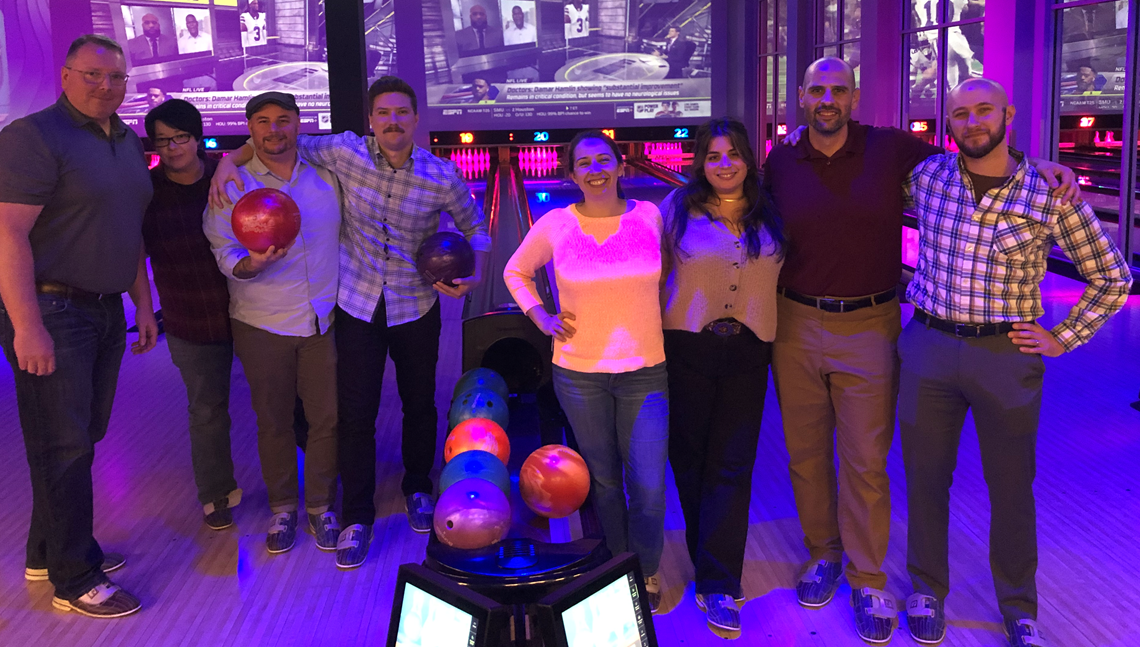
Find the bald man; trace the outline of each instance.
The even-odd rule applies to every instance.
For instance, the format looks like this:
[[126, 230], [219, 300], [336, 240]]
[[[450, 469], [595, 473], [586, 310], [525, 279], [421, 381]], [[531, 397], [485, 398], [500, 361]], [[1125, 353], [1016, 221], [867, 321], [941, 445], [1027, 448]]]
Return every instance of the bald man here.
[[898, 378], [896, 343], [901, 327], [897, 286], [900, 282], [903, 215], [902, 184], [917, 163], [942, 151], [898, 129], [867, 126], [850, 119], [860, 99], [851, 67], [839, 58], [822, 58], [808, 66], [798, 98], [807, 127], [792, 144], [776, 147], [766, 159], [764, 179], [785, 222], [790, 243], [779, 283], [777, 336], [773, 348], [773, 371], [790, 459], [790, 473], [808, 557], [796, 587], [798, 601], [808, 609], [828, 605], [837, 589], [845, 553], [858, 634], [869, 643], [881, 644], [890, 641], [897, 619], [894, 599], [885, 590], [887, 579], [882, 569], [888, 542], [890, 516], [889, 483], [885, 467], [893, 432]]
[[163, 34], [160, 21], [157, 15], [153, 13], [147, 13], [141, 18], [142, 35], [128, 40], [128, 49], [133, 65], [139, 65], [146, 64], [152, 60], [177, 55], [177, 45], [174, 37]]
[[502, 31], [496, 28], [498, 23], [494, 26], [489, 23], [487, 9], [481, 5], [473, 5], [469, 11], [469, 26], [456, 32], [456, 44], [460, 53], [477, 53], [487, 49], [502, 47], [504, 44]]
[[[908, 492], [908, 570], [916, 592], [907, 599], [908, 625], [915, 640], [928, 645], [942, 641], [946, 631], [944, 600], [949, 591], [948, 545], [949, 493], [966, 412], [972, 410], [991, 504], [990, 561], [999, 607], [1011, 647], [1046, 645], [1036, 623], [1038, 607], [1035, 574], [1038, 563], [1033, 489], [1036, 435], [1040, 412], [1045, 357], [1056, 357], [1087, 342], [1125, 302], [1132, 282], [1128, 266], [1088, 204], [1066, 205], [1051, 192], [1049, 184], [1006, 140], [1007, 126], [1016, 114], [1000, 84], [973, 78], [952, 89], [947, 98], [948, 128], [961, 153], [936, 155], [919, 164], [908, 176], [904, 194], [918, 215], [919, 259], [907, 296], [916, 313], [898, 341], [901, 375], [898, 412]], [[1087, 281], [1081, 298], [1064, 320], [1047, 329], [1036, 321], [1044, 315], [1039, 287], [1055, 242]]]

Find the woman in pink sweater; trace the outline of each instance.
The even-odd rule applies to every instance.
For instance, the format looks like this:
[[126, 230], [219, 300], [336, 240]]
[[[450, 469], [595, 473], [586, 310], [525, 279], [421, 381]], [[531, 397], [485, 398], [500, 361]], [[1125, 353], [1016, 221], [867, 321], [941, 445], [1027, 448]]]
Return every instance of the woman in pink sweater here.
[[[657, 574], [664, 541], [665, 471], [668, 449], [668, 389], [659, 298], [663, 220], [655, 204], [621, 198], [618, 183], [623, 169], [622, 154], [614, 142], [597, 130], [579, 133], [568, 147], [567, 169], [583, 193], [583, 200], [569, 207], [555, 209], [538, 219], [506, 266], [503, 279], [522, 311], [545, 333], [554, 337], [553, 385], [590, 472], [594, 500], [609, 549], [615, 554], [628, 550], [639, 555], [651, 609], [655, 612], [660, 598]], [[546, 312], [533, 282], [536, 271], [553, 260], [561, 311], [555, 315]]]

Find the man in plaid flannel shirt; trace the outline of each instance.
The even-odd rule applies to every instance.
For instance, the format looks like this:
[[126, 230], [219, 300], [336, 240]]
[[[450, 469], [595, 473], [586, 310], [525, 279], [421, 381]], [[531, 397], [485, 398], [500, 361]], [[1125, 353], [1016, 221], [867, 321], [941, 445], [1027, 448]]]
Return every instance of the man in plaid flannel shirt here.
[[[339, 470], [343, 491], [342, 518], [344, 526], [337, 545], [337, 567], [348, 569], [361, 566], [368, 552], [375, 517], [376, 463], [376, 428], [386, 356], [392, 356], [403, 413], [401, 445], [405, 474], [401, 483], [410, 524], [415, 532], [430, 532], [433, 513], [431, 471], [437, 446], [436, 372], [441, 324], [438, 292], [458, 299], [479, 283], [491, 243], [487, 222], [454, 164], [414, 145], [413, 136], [419, 120], [415, 91], [399, 77], [385, 76], [373, 83], [369, 90], [371, 136], [363, 137], [350, 133], [298, 138], [298, 152], [306, 162], [330, 170], [343, 188], [339, 283], [335, 321], [339, 410], [338, 433]], [[448, 212], [476, 252], [476, 271], [472, 277], [455, 279], [456, 288], [440, 282], [430, 284], [415, 270], [415, 254], [423, 240], [438, 230], [441, 210]], [[221, 161], [211, 188], [211, 201], [225, 183], [235, 178], [234, 165], [246, 162], [246, 150], [240, 149]]]
[[[968, 409], [973, 411], [991, 503], [990, 561], [997, 595], [1010, 645], [1017, 647], [1046, 645], [1037, 627], [1035, 502], [1032, 487], [1035, 474], [1035, 441], [1040, 412], [1045, 356], [1056, 357], [1086, 342], [1125, 302], [1132, 282], [1128, 266], [1087, 204], [1063, 204], [1021, 153], [1007, 147], [1006, 126], [1015, 113], [1001, 85], [985, 79], [971, 79], [957, 86], [947, 98], [948, 123], [961, 154], [934, 155], [915, 167], [905, 186], [906, 197], [918, 215], [919, 257], [908, 295], [916, 314], [898, 339], [901, 373], [898, 412], [908, 491], [908, 569], [916, 592], [907, 599], [908, 622], [913, 637], [921, 643], [936, 643], [945, 636], [944, 598], [949, 592], [948, 540], [949, 494], [962, 426]], [[1035, 321], [1044, 314], [1039, 286], [1054, 242], [1070, 258], [1088, 285], [1067, 318], [1049, 331]]]

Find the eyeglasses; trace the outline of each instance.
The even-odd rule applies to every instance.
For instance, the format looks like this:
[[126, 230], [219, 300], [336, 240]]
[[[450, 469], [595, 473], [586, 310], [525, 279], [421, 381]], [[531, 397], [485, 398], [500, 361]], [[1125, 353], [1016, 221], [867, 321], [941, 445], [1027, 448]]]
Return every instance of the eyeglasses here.
[[181, 145], [187, 144], [191, 140], [192, 135], [186, 133], [182, 133], [168, 138], [165, 137], [155, 138], [154, 142], [155, 148], [165, 148], [172, 142]]
[[126, 85], [129, 75], [117, 72], [107, 73], [91, 70], [77, 70], [69, 66], [64, 68], [81, 74], [85, 82], [91, 85], [100, 85], [105, 78], [109, 79], [111, 87], [122, 87]]

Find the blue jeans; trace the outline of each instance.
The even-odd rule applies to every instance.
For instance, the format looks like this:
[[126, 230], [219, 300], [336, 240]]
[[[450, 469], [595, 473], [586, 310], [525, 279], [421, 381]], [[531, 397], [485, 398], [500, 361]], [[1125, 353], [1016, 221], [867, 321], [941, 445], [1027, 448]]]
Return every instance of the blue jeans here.
[[187, 391], [191, 455], [199, 502], [205, 505], [221, 499], [237, 489], [231, 450], [231, 420], [229, 412], [230, 385], [234, 353], [232, 342], [206, 343], [195, 343], [167, 334], [168, 346], [172, 360], [179, 370]]
[[553, 381], [555, 390], [590, 472], [592, 494], [608, 547], [613, 554], [629, 551], [638, 555], [645, 576], [654, 575], [659, 567], [664, 542], [665, 494], [665, 474], [668, 451], [668, 429], [669, 413], [666, 365], [662, 364], [624, 373], [584, 373], [553, 366]]
[[126, 327], [121, 296], [111, 296], [101, 299], [71, 299], [42, 294], [37, 296], [43, 322], [54, 343], [56, 370], [49, 376], [35, 376], [19, 369], [13, 346], [14, 328], [6, 310], [0, 307], [0, 345], [13, 369], [19, 414], [30, 471], [33, 500], [26, 559], [28, 567], [46, 568], [57, 596], [73, 601], [107, 579], [101, 569], [103, 553], [93, 536], [93, 497], [91, 472], [95, 443], [103, 438], [107, 430], [119, 371], [126, 344]]

